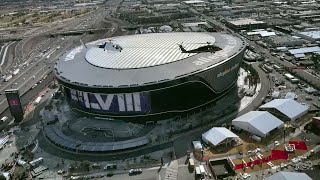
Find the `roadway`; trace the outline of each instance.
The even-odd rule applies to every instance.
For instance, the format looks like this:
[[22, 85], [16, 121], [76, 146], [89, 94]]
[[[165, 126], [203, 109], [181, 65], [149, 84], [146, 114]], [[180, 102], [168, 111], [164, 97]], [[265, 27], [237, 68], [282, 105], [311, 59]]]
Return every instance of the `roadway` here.
[[[65, 52], [69, 50], [73, 47], [80, 44], [80, 38], [85, 39], [89, 41], [107, 36], [108, 37], [114, 33], [118, 27], [117, 24], [110, 21], [106, 22], [105, 17], [109, 14], [102, 7], [95, 13], [91, 13], [82, 16], [78, 19], [68, 20], [68, 23], [63, 23], [57, 22], [49, 26], [41, 28], [37, 28], [37, 31], [29, 31], [28, 33], [29, 37], [21, 41], [10, 44], [11, 50], [9, 54], [17, 54], [17, 58], [12, 58], [12, 62], [16, 60], [15, 64], [9, 63], [8, 67], [13, 68], [13, 66], [19, 67], [20, 71], [18, 75], [14, 76], [7, 82], [0, 82], [0, 113], [4, 111], [4, 112], [1, 116], [10, 116], [10, 115], [7, 109], [8, 106], [4, 92], [7, 89], [15, 88], [19, 89], [20, 94], [22, 98], [22, 104], [25, 105], [36, 95], [35, 91], [40, 92], [42, 88], [44, 88], [47, 83], [47, 79], [50, 79], [49, 76], [44, 80], [43, 79], [46, 75], [51, 73], [53, 77], [52, 71], [55, 61]], [[111, 24], [108, 31], [104, 33], [79, 36], [70, 36], [63, 38], [47, 38], [37, 42], [37, 37], [41, 36], [42, 38], [44, 33], [51, 32], [58, 28], [63, 27], [62, 29], [67, 30], [76, 28], [80, 28], [86, 25], [85, 27], [93, 27], [97, 24], [96, 20], [105, 24]], [[24, 49], [29, 49], [28, 52], [24, 52]], [[94, 19], [95, 21], [91, 21], [90, 19]], [[60, 49], [56, 49], [59, 45]], [[47, 50], [45, 54], [43, 50]], [[35, 87], [31, 91], [31, 87]], [[9, 59], [4, 61], [9, 62]], [[26, 97], [25, 94], [29, 94]]]
[[[269, 50], [258, 45], [253, 41], [247, 40], [248, 43], [255, 48], [255, 51], [260, 52], [261, 52], [264, 54], [265, 58], [267, 58], [285, 67], [290, 67], [297, 66], [291, 63], [291, 62], [280, 60], [280, 58], [271, 55], [271, 54]], [[316, 77], [308, 72], [302, 69], [292, 69], [293, 72], [303, 80], [320, 90], [320, 79]]]
[[[291, 67], [296, 66], [290, 62], [280, 60], [280, 58], [272, 56], [269, 50], [258, 45], [253, 41], [246, 39], [247, 43], [256, 49], [254, 51], [261, 52], [265, 55], [265, 57], [278, 63], [285, 67]], [[319, 90], [320, 90], [320, 79], [317, 77], [304, 70], [298, 69], [292, 69], [292, 70], [295, 74], [297, 76], [301, 79], [305, 81]], [[205, 19], [209, 22], [215, 25], [215, 27], [219, 27], [218, 29], [222, 31], [225, 31], [230, 32], [236, 34], [234, 31], [227, 27], [223, 24], [217, 21], [212, 18], [201, 13], [194, 9], [195, 8], [190, 7], [189, 10], [196, 15], [197, 15]]]
[[9, 43], [4, 46], [3, 47], [0, 52], [0, 61], [1, 71], [2, 69], [1, 74], [3, 74], [8, 70], [13, 70], [14, 60], [15, 59], [15, 55], [14, 51], [16, 46], [18, 42], [17, 42], [14, 41]]

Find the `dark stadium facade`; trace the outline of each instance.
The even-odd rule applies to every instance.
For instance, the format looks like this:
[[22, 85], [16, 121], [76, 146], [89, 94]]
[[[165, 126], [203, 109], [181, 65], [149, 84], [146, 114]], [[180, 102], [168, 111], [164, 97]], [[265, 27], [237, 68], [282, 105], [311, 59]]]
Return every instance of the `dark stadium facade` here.
[[[73, 110], [91, 116], [97, 116], [106, 118], [145, 121], [150, 121], [182, 116], [186, 114], [206, 107], [225, 95], [236, 83], [240, 66], [246, 46], [244, 39], [229, 34], [215, 33], [161, 33], [155, 34], [134, 35], [114, 37], [110, 39], [99, 40], [73, 49], [60, 57], [55, 66], [55, 74], [65, 97]], [[190, 50], [205, 48], [212, 45], [222, 49], [215, 52], [208, 51], [200, 52], [194, 52]], [[182, 44], [189, 52], [182, 52], [177, 44]]]

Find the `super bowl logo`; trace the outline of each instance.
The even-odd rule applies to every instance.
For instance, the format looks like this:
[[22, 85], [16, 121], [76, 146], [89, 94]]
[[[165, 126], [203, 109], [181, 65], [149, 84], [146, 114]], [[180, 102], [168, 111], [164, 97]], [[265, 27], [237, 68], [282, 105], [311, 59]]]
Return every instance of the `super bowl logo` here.
[[150, 106], [150, 99], [149, 94], [145, 92], [137, 93], [115, 94], [108, 94], [92, 93], [79, 91], [71, 89], [70, 90], [71, 100], [76, 103], [82, 107], [89, 109], [93, 109], [98, 110], [110, 112], [146, 112], [150, 111], [151, 107]]

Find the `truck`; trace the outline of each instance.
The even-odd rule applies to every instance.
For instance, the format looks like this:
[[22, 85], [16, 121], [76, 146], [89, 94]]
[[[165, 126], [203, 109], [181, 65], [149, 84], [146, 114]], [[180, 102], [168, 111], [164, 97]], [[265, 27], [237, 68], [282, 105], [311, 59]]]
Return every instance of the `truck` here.
[[41, 98], [40, 96], [36, 98], [34, 102], [35, 105], [40, 103], [40, 102], [42, 98], [42, 96]]
[[206, 173], [206, 171], [204, 165], [200, 164], [202, 165], [199, 165], [200, 172], [202, 177], [204, 177]]
[[12, 74], [15, 75], [17, 75], [19, 73], [20, 69], [15, 69], [17, 70], [14, 70]]
[[29, 164], [33, 167], [40, 165], [42, 162], [43, 164], [43, 158], [41, 157], [39, 158], [29, 162]]
[[294, 76], [290, 75], [292, 74], [287, 73], [283, 75], [285, 76], [285, 78], [290, 81], [292, 79], [294, 79]]
[[5, 116], [1, 118], [0, 123], [1, 123], [5, 122], [8, 118], [9, 117]]
[[200, 169], [201, 168], [197, 167], [195, 169], [195, 179], [201, 179], [201, 174]]
[[194, 165], [194, 160], [190, 158], [188, 164], [189, 169], [193, 171], [194, 169], [195, 163]]
[[294, 84], [295, 84], [299, 83], [299, 79], [295, 78], [291, 79], [290, 78], [290, 82]]
[[6, 82], [8, 82], [12, 77], [12, 75], [10, 74], [6, 76], [4, 80]]

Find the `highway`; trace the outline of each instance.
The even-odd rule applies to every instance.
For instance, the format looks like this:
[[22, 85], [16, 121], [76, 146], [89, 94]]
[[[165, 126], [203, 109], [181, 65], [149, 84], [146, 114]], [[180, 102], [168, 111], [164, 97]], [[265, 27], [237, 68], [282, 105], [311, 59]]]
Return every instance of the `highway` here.
[[[112, 21], [106, 21], [105, 19], [108, 15], [109, 11], [106, 12], [104, 8], [99, 8], [96, 12], [92, 12], [84, 15], [78, 18], [72, 18], [62, 23], [60, 22], [56, 22], [50, 25], [43, 27], [37, 27], [36, 30], [28, 30], [28, 37], [19, 42], [11, 42], [2, 48], [0, 55], [1, 59], [4, 53], [3, 52], [8, 46], [8, 52], [6, 57], [4, 57], [4, 65], [6, 65], [6, 69], [15, 69], [13, 66], [19, 67], [20, 71], [17, 75], [13, 76], [8, 82], [0, 82], [0, 113], [2, 113], [0, 117], [5, 116], [11, 116], [7, 108], [8, 106], [4, 92], [7, 89], [15, 88], [19, 89], [23, 106], [27, 105], [53, 78], [52, 70], [55, 62], [62, 54], [74, 47], [80, 45], [80, 37], [85, 42], [112, 36], [113, 33], [117, 31], [118, 25]], [[64, 31], [84, 28], [106, 28], [108, 25], [109, 31], [97, 34], [85, 34], [82, 36], [69, 36], [65, 37], [59, 36], [52, 38], [43, 36], [43, 34], [50, 32], [54, 32], [58, 27]], [[18, 56], [14, 57], [15, 53]]]

